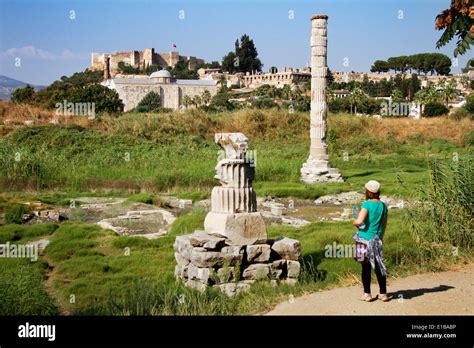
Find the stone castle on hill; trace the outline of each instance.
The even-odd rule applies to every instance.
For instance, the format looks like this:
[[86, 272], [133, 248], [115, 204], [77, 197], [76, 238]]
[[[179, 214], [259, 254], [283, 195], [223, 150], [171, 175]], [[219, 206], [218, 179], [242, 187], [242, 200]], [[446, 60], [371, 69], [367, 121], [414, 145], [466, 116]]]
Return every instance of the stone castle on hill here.
[[187, 63], [189, 69], [194, 70], [196, 69], [198, 65], [206, 63], [204, 60], [193, 56], [185, 56], [179, 55], [179, 52], [175, 51], [160, 53], [155, 52], [154, 48], [146, 48], [142, 51], [138, 51], [134, 50], [128, 51], [109, 53], [91, 53], [91, 70], [100, 70], [104, 69], [105, 59], [106, 57], [110, 57], [109, 66], [112, 76], [118, 71], [118, 65], [120, 61], [136, 68], [145, 68], [151, 65], [157, 65], [163, 68], [174, 67], [179, 61], [183, 61]]

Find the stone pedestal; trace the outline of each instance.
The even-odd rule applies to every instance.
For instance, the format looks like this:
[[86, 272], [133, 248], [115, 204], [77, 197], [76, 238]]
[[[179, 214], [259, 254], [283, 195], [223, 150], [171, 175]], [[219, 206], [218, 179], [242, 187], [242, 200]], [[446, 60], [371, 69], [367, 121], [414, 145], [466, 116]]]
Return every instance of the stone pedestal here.
[[192, 234], [176, 237], [174, 247], [177, 264], [175, 271], [176, 278], [182, 280], [187, 286], [203, 291], [209, 286], [215, 286], [231, 297], [241, 291], [249, 289], [252, 283], [258, 280], [268, 280], [276, 283], [296, 284], [300, 269], [298, 260], [300, 256], [300, 243], [296, 240], [281, 238], [277, 240], [268, 240], [264, 219], [257, 209], [256, 194], [252, 187], [255, 171], [254, 160], [248, 157], [248, 139], [241, 133], [217, 133], [214, 140], [224, 150], [217, 165], [215, 178], [219, 180], [220, 185], [213, 188], [211, 196], [211, 210], [207, 215], [204, 222], [205, 231], [197, 231]]
[[343, 181], [341, 176], [338, 170], [330, 166], [326, 140], [327, 132], [327, 127], [326, 122], [328, 109], [326, 92], [328, 68], [327, 65], [327, 21], [328, 17], [325, 15], [316, 15], [311, 18], [312, 27], [311, 38], [311, 100], [310, 123], [310, 136], [311, 142], [309, 158], [301, 169], [301, 179], [305, 182], [309, 183], [335, 181]]

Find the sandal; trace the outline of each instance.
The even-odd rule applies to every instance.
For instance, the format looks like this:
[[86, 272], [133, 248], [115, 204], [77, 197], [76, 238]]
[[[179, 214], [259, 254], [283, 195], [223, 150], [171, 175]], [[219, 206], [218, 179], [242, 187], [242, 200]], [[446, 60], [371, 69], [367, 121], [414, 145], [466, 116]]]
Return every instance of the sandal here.
[[390, 301], [391, 297], [390, 297], [386, 294], [380, 294], [376, 297], [380, 300], [384, 302], [386, 302]]
[[374, 299], [371, 295], [371, 294], [364, 293], [359, 299], [359, 300], [367, 302], [370, 302], [374, 300]]

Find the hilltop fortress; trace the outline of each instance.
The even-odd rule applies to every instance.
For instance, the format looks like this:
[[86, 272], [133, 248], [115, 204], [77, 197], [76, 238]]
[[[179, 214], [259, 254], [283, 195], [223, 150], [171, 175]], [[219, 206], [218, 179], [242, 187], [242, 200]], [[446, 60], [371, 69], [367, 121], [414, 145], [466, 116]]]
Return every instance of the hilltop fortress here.
[[91, 53], [91, 70], [103, 70], [106, 56], [110, 58], [109, 68], [113, 77], [118, 71], [118, 65], [120, 61], [136, 68], [145, 68], [151, 65], [157, 65], [163, 67], [161, 68], [173, 67], [180, 61], [187, 62], [189, 69], [194, 70], [198, 65], [206, 63], [203, 59], [197, 58], [193, 56], [182, 56], [176, 51], [172, 51], [164, 53], [156, 53], [154, 48], [146, 48], [142, 51], [137, 51], [135, 50], [109, 53]]

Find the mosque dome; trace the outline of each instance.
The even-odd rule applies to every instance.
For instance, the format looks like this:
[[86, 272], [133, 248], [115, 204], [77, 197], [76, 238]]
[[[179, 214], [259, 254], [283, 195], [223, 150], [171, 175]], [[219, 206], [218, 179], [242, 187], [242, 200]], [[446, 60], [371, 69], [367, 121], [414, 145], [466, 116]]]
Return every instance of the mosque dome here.
[[149, 77], [150, 78], [170, 78], [172, 77], [171, 73], [167, 70], [165, 70], [164, 69], [152, 73]]

